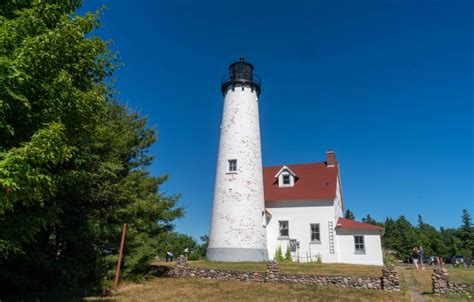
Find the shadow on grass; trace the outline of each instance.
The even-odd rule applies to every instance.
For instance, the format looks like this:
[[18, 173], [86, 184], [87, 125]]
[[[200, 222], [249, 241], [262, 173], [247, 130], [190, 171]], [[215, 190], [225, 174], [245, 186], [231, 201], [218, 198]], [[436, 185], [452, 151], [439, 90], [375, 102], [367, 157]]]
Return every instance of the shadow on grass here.
[[[42, 301], [84, 301], [87, 297], [87, 301], [102, 300], [101, 297], [111, 296], [112, 281], [109, 281], [105, 284], [92, 284], [79, 287], [62, 287], [48, 290], [28, 292], [28, 290], [17, 291], [13, 293], [8, 293], [4, 288], [0, 292], [0, 302], [26, 301], [33, 301], [37, 302]], [[167, 265], [153, 264], [149, 276], [158, 277], [167, 277], [168, 272], [175, 266]], [[97, 297], [97, 299], [92, 299], [89, 297]]]
[[13, 294], [8, 296], [0, 296], [0, 301], [4, 302], [23, 301], [21, 302], [33, 301], [37, 302], [42, 301], [54, 301], [52, 302], [61, 301], [84, 301], [86, 297], [91, 296], [103, 297], [104, 296], [110, 295], [110, 291], [102, 287], [92, 286], [82, 286], [84, 287], [72, 288], [59, 288], [51, 290], [43, 291], [29, 292]]

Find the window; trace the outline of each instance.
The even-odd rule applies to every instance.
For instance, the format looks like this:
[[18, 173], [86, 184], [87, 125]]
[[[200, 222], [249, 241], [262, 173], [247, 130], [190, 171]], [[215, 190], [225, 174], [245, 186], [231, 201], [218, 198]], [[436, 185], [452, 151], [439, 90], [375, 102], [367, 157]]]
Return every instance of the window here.
[[310, 224], [311, 237], [311, 241], [315, 241], [319, 242], [320, 240], [320, 229], [319, 224]]
[[275, 178], [277, 178], [279, 187], [282, 188], [287, 187], [285, 188], [290, 188], [294, 186], [297, 179], [296, 174], [292, 171], [285, 165], [278, 172], [275, 176]]
[[237, 160], [235, 159], [231, 159], [233, 160], [228, 160], [229, 166], [229, 172], [236, 172], [237, 170]]
[[279, 225], [280, 237], [289, 237], [289, 232], [288, 221], [279, 221]]
[[365, 253], [365, 247], [364, 240], [364, 236], [354, 236], [355, 248], [355, 253]]

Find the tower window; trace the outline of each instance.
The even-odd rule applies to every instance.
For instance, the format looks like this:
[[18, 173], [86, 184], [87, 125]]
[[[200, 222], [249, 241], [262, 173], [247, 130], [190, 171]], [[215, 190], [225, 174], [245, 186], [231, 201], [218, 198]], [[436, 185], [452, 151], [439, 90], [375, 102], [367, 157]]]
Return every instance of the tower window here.
[[291, 184], [290, 175], [288, 174], [284, 175], [282, 175], [282, 181], [284, 185], [289, 185]]
[[233, 160], [228, 160], [229, 166], [229, 167], [228, 171], [231, 172], [236, 172], [237, 170], [237, 160], [235, 159], [231, 159]]

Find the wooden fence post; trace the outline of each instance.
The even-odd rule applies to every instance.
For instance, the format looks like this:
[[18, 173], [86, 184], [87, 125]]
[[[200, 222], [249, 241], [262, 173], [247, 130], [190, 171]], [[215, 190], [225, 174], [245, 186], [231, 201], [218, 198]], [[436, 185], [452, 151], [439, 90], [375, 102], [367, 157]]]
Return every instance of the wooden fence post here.
[[123, 256], [123, 252], [125, 241], [126, 232], [127, 224], [123, 224], [121, 240], [120, 246], [119, 255], [117, 266], [114, 283], [114, 288], [117, 289], [119, 281], [121, 266]]

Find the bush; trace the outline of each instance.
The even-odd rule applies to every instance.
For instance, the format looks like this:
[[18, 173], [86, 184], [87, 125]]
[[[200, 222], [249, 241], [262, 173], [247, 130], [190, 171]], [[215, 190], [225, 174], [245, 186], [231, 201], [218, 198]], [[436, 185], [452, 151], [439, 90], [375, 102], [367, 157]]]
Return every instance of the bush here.
[[279, 262], [283, 262], [284, 260], [284, 258], [282, 252], [281, 246], [280, 246], [278, 247], [277, 248], [275, 254], [274, 260], [278, 261]]
[[292, 262], [293, 261], [292, 258], [290, 246], [288, 244], [285, 255], [285, 259], [284, 260], [288, 262]]

